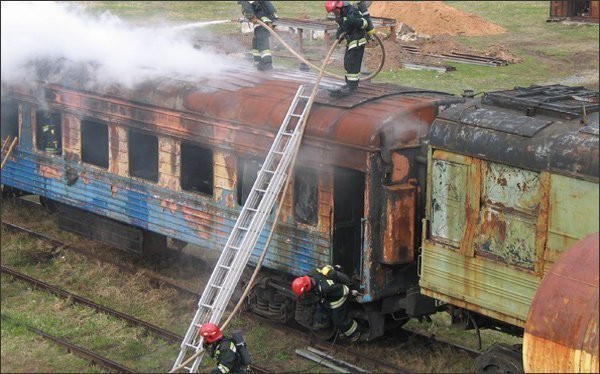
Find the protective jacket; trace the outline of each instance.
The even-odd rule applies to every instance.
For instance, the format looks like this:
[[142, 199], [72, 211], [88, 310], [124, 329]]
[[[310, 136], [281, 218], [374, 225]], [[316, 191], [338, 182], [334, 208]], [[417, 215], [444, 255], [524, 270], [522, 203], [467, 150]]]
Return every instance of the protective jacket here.
[[350, 49], [367, 44], [366, 34], [366, 30], [369, 26], [368, 21], [356, 7], [352, 5], [346, 5], [341, 8], [340, 16], [335, 19], [338, 24], [338, 29], [336, 35], [337, 39], [344, 32], [346, 33], [347, 49]]
[[271, 22], [277, 18], [276, 14], [276, 10], [271, 1], [237, 1], [242, 7], [242, 12], [246, 18], [250, 20], [253, 17], [255, 17], [266, 23]]
[[217, 367], [211, 370], [211, 374], [242, 373], [246, 373], [245, 367], [241, 365], [241, 361], [237, 351], [237, 348], [232, 338], [223, 338], [218, 344], [212, 355], [217, 361]]

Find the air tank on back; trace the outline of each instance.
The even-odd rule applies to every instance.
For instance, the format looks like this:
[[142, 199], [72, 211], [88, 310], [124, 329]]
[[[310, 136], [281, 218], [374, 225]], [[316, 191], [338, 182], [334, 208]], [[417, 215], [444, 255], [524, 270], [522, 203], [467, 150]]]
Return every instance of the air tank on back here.
[[542, 281], [529, 310], [523, 343], [524, 368], [526, 372], [599, 372], [598, 352], [599, 348], [598, 336], [599, 318], [599, 234], [595, 233], [576, 243], [559, 258]]

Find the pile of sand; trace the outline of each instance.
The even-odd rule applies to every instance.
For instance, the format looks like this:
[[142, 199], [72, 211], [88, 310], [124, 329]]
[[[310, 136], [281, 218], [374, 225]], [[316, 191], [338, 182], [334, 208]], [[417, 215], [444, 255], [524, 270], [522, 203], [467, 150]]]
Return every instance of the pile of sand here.
[[369, 9], [371, 16], [379, 17], [392, 18], [396, 20], [397, 24], [404, 23], [408, 25], [418, 33], [432, 36], [445, 34], [454, 35], [476, 36], [500, 34], [506, 32], [506, 29], [486, 21], [480, 17], [471, 14], [465, 13], [446, 5], [441, 1], [373, 1]]

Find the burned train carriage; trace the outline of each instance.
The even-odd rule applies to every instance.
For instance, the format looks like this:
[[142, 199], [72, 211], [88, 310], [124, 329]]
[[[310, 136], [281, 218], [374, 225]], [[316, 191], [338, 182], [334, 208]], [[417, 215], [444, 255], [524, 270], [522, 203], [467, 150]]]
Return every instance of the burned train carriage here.
[[[252, 186], [261, 165], [299, 85], [315, 78], [303, 72], [276, 72], [259, 76], [243, 69], [226, 71], [217, 79], [207, 79], [196, 82], [170, 79], [154, 79], [130, 89], [94, 81], [91, 68], [64, 65], [39, 78], [46, 83], [35, 87], [14, 85], [4, 87], [2, 127], [7, 133], [18, 134], [19, 143], [2, 172], [2, 185], [41, 196], [45, 202], [59, 207], [61, 227], [98, 238], [131, 250], [155, 250], [163, 248], [168, 237], [209, 249], [222, 249]], [[419, 296], [416, 261], [423, 207], [423, 184], [426, 177], [426, 162], [420, 145], [439, 109], [464, 100], [448, 94], [394, 86], [365, 84], [354, 96], [333, 102], [324, 89], [318, 94], [312, 109], [278, 225], [263, 265], [274, 275], [260, 282], [251, 299], [253, 310], [278, 320], [303, 319], [302, 310], [295, 310], [289, 289], [289, 279], [330, 263], [341, 265], [365, 294], [353, 314], [369, 322], [371, 338], [382, 335], [386, 321], [405, 321], [407, 317], [434, 311], [433, 301]], [[250, 261], [255, 263], [269, 233], [265, 228]], [[43, 129], [51, 128], [57, 140], [53, 141]]]
[[[494, 327], [525, 336], [523, 352], [525, 370], [537, 372], [557, 372], [598, 371], [598, 283], [599, 165], [598, 92], [576, 87], [554, 86], [535, 86], [485, 94], [482, 98], [449, 109], [440, 114], [431, 127], [429, 142], [426, 218], [423, 222], [420, 284], [422, 293], [447, 303], [455, 321], [475, 327]], [[508, 358], [504, 369], [513, 372], [517, 366], [510, 366], [510, 356], [520, 363], [521, 353], [497, 347], [493, 353], [479, 360], [478, 371], [497, 365], [500, 357]], [[577, 251], [560, 256], [582, 239], [580, 263], [572, 261]], [[558, 287], [539, 285], [544, 277], [561, 279]], [[548, 361], [548, 352], [555, 352], [558, 356]], [[531, 306], [535, 295], [539, 304]]]

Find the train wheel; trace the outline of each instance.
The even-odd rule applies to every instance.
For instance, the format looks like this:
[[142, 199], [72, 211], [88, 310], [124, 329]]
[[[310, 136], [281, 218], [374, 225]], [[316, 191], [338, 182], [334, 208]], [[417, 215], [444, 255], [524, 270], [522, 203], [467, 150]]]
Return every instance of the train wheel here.
[[524, 373], [522, 354], [520, 346], [510, 346], [502, 344], [495, 344], [489, 349], [475, 360], [475, 369], [477, 373]]

